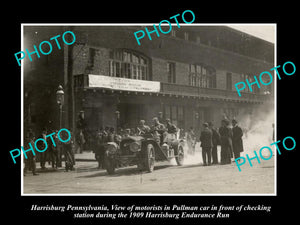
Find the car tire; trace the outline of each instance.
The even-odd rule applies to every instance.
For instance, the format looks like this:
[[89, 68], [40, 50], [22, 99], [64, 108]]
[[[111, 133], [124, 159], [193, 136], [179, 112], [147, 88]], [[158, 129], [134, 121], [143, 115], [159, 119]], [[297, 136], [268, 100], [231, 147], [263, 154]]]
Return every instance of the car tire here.
[[150, 144], [147, 144], [145, 151], [145, 164], [144, 164], [146, 171], [151, 173], [152, 171], [153, 173], [155, 161], [155, 150], [153, 145], [149, 143]]
[[176, 159], [176, 162], [178, 166], [182, 166], [184, 161], [184, 151], [183, 146], [179, 145], [178, 147]]

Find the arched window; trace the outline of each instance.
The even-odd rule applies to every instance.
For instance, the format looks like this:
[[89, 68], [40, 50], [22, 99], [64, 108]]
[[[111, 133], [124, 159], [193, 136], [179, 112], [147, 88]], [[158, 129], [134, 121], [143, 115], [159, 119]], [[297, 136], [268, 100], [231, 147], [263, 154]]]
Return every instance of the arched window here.
[[215, 88], [216, 86], [216, 73], [214, 68], [212, 67], [202, 65], [198, 64], [190, 64], [189, 67], [189, 82], [191, 86], [194, 86], [206, 88]]
[[143, 80], [147, 80], [149, 79], [148, 70], [148, 60], [143, 56], [137, 53], [132, 51], [125, 50], [119, 49], [121, 50], [116, 50], [112, 51], [110, 55], [109, 68], [109, 76], [126, 78]]

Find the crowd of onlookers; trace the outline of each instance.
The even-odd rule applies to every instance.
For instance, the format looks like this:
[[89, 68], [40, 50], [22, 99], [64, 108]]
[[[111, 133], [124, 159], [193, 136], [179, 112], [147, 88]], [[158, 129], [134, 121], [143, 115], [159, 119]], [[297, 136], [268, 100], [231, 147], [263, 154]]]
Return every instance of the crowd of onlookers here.
[[[36, 138], [43, 138], [49, 143], [47, 151], [43, 152], [39, 152], [34, 156], [31, 151], [25, 159], [24, 175], [27, 170], [31, 170], [34, 175], [37, 175], [36, 170], [36, 161], [40, 162], [41, 169], [45, 171], [47, 162], [54, 170], [62, 166], [62, 160], [64, 156], [66, 170], [72, 170], [75, 164], [74, 153], [78, 152], [82, 153], [83, 149], [94, 150], [99, 167], [103, 166], [103, 161], [106, 142], [114, 142], [119, 143], [124, 138], [130, 136], [151, 134], [154, 139], [161, 145], [166, 142], [168, 138], [177, 139], [181, 138], [186, 140], [187, 148], [189, 154], [194, 155], [196, 142], [200, 140], [200, 145], [202, 149], [203, 165], [219, 164], [217, 149], [217, 145], [221, 145], [221, 155], [220, 164], [226, 164], [231, 163], [231, 158], [239, 158], [240, 154], [243, 150], [243, 143], [242, 139], [243, 133], [242, 129], [237, 124], [237, 120], [233, 119], [231, 128], [229, 119], [225, 118], [221, 121], [221, 126], [219, 129], [215, 128], [212, 122], [203, 123], [203, 128], [199, 137], [197, 137], [192, 126], [187, 132], [177, 128], [168, 118], [162, 122], [156, 117], [154, 117], [152, 126], [147, 126], [144, 120], [140, 120], [137, 127], [124, 129], [120, 128], [116, 130], [112, 127], [105, 127], [91, 132], [83, 128], [83, 120], [78, 122], [77, 128], [78, 130], [75, 136], [76, 143], [73, 136], [69, 142], [58, 144], [55, 148], [50, 142], [50, 140], [46, 139], [47, 129], [43, 129], [42, 133]], [[31, 130], [28, 130], [25, 142], [34, 145], [35, 136]], [[23, 148], [29, 148], [28, 144]], [[44, 146], [38, 146], [41, 150]], [[57, 139], [56, 135], [53, 139]]]

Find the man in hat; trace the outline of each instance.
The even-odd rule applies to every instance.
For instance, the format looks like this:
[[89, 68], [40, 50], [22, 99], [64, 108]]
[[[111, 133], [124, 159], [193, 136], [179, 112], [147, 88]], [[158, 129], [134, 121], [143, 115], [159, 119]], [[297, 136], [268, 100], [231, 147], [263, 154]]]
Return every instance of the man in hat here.
[[140, 119], [139, 124], [137, 127], [138, 134], [141, 135], [147, 134], [150, 130], [150, 127], [146, 125], [145, 124], [145, 120], [141, 120]]
[[154, 125], [152, 127], [152, 129], [151, 129], [155, 137], [159, 140], [158, 142], [162, 144], [165, 132], [166, 132], [166, 130], [165, 126], [161, 123], [159, 121], [157, 117], [154, 117], [153, 120]]
[[[68, 173], [69, 170], [73, 170], [73, 168], [75, 164], [75, 158], [73, 150], [73, 144], [74, 144], [72, 136], [72, 131], [73, 130], [69, 129], [71, 136], [70, 140], [68, 142], [64, 142], [63, 145], [65, 160], [65, 168]], [[67, 134], [64, 133], [62, 136], [63, 136], [63, 140], [67, 140], [68, 139]]]
[[232, 153], [232, 130], [233, 129], [229, 128], [229, 120], [226, 118], [224, 118], [221, 122], [221, 126], [219, 129], [220, 138], [221, 144], [221, 164], [229, 164], [231, 163]]
[[84, 118], [84, 111], [80, 111], [78, 117], [78, 119], [76, 123], [77, 130], [76, 139], [78, 146], [80, 149], [80, 153], [84, 152], [83, 151], [84, 145], [86, 142], [86, 126], [86, 122]]
[[218, 164], [218, 157], [217, 150], [217, 146], [220, 142], [220, 136], [218, 132], [214, 127], [212, 122], [208, 122], [209, 128], [212, 132], [212, 145], [213, 143], [212, 148], [212, 164]]
[[240, 152], [243, 152], [243, 139], [242, 141], [243, 132], [241, 128], [237, 125], [237, 120], [233, 119], [232, 122], [232, 127], [233, 125], [232, 132], [233, 136], [232, 137], [232, 142], [234, 157], [236, 159], [240, 157]]
[[168, 133], [171, 134], [176, 134], [177, 132], [177, 127], [173, 124], [171, 123], [170, 119], [166, 119], [166, 128]]
[[[201, 133], [200, 138], [202, 150], [203, 165], [206, 166], [211, 164], [211, 149], [213, 145], [212, 142], [212, 132], [208, 127], [208, 123], [204, 123], [203, 126], [204, 129], [203, 130]], [[206, 157], [207, 155], [207, 159], [206, 161]]]
[[131, 133], [131, 129], [130, 128], [126, 128], [124, 133], [123, 137], [126, 138], [130, 137]]
[[[39, 175], [36, 172], [36, 158], [34, 154], [31, 151], [26, 153], [27, 156], [27, 160], [24, 155], [24, 160], [25, 164], [24, 171], [23, 175], [25, 176], [26, 173], [29, 168], [31, 170], [33, 175]], [[25, 139], [26, 148], [24, 149], [29, 149], [29, 144], [30, 142], [31, 146], [34, 146], [34, 135], [32, 131], [30, 130]]]
[[167, 133], [166, 131], [164, 134], [163, 142], [168, 142], [168, 140], [171, 140], [176, 139], [176, 135], [178, 130], [176, 126], [175, 125], [171, 123], [170, 119], [166, 119], [166, 129]]

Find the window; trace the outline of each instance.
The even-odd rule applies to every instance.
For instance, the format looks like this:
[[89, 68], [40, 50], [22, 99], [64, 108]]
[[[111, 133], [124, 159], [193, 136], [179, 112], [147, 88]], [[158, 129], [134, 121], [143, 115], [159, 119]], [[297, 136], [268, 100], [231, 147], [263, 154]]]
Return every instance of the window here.
[[195, 64], [190, 64], [189, 67], [189, 84], [192, 86], [194, 86], [206, 88], [215, 88], [216, 86], [216, 75], [215, 70], [211, 67]]
[[[247, 84], [246, 80], [247, 78], [249, 83], [253, 83], [254, 81], [254, 76], [252, 75], [253, 76], [246, 74], [242, 74], [241, 76], [241, 80], [243, 83], [244, 81], [246, 85], [245, 89], [244, 89], [241, 91], [247, 92], [251, 92], [248, 85]], [[252, 88], [252, 93], [259, 93], [259, 89], [257, 85], [258, 84], [254, 84], [250, 87]]]
[[[241, 82], [245, 82], [246, 84], [246, 79], [250, 78], [249, 77], [249, 75], [245, 74], [241, 74]], [[249, 89], [247, 85], [246, 85], [245, 89], [242, 90], [242, 92], [249, 92]]]
[[171, 117], [171, 107], [167, 105], [164, 107], [164, 115], [165, 119], [170, 119]]
[[178, 111], [178, 126], [179, 128], [183, 128], [184, 126], [184, 111], [183, 107], [179, 106], [177, 107], [178, 109], [177, 113]]
[[86, 68], [88, 71], [89, 72], [93, 69], [94, 65], [95, 57], [96, 53], [96, 49], [92, 48], [89, 48], [89, 53], [87, 65], [87, 68]]
[[189, 34], [186, 32], [184, 32], [184, 40], [188, 41], [189, 39]]
[[235, 108], [223, 108], [223, 114], [225, 114], [227, 118], [231, 120], [232, 119], [236, 118], [239, 114], [239, 110]]
[[194, 65], [189, 65], [189, 75], [190, 73], [189, 77], [189, 81], [191, 86], [197, 86], [196, 83], [196, 66]]
[[231, 73], [227, 73], [226, 76], [226, 89], [228, 90], [232, 90], [232, 74]]
[[178, 118], [177, 111], [177, 107], [176, 106], [172, 106], [171, 109], [171, 118], [170, 118], [173, 124], [174, 123], [176, 126], [178, 124], [177, 119]]
[[171, 35], [172, 37], [176, 37], [176, 31], [172, 29], [171, 31]]
[[164, 108], [164, 118], [166, 119], [170, 119], [171, 122], [177, 126], [177, 127], [182, 128], [184, 127], [184, 108], [182, 106], [170, 105], [165, 105]]
[[175, 63], [172, 63], [168, 62], [167, 65], [167, 69], [168, 83], [176, 83], [176, 79], [175, 68]]
[[136, 53], [124, 50], [115, 50], [110, 53], [109, 70], [109, 76], [126, 78], [133, 79], [145, 80], [149, 79], [148, 76], [148, 60], [144, 57]]

